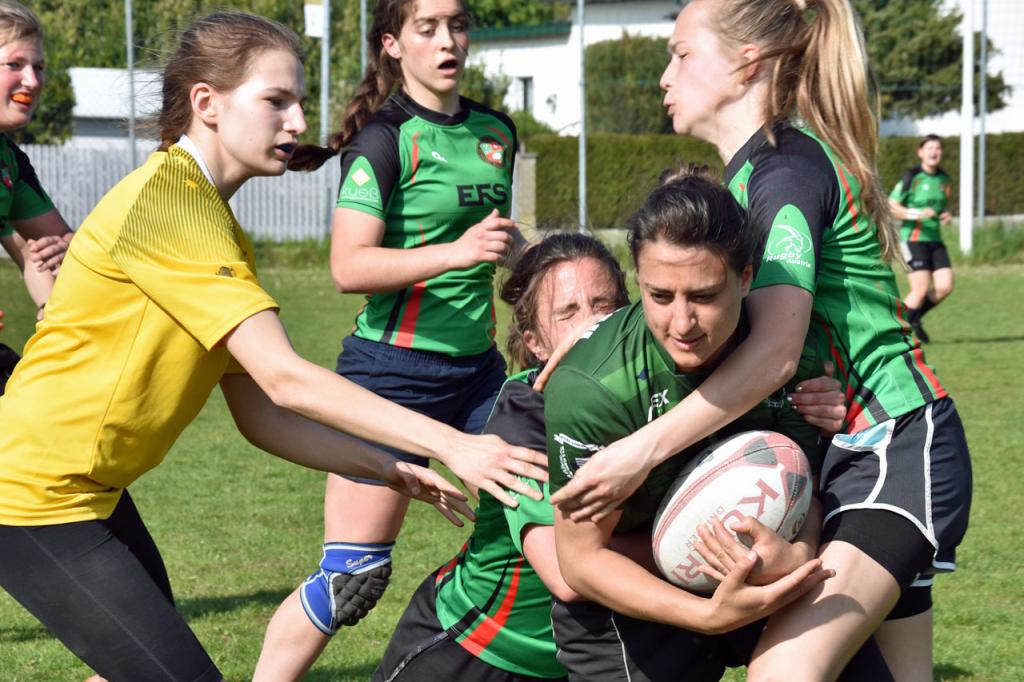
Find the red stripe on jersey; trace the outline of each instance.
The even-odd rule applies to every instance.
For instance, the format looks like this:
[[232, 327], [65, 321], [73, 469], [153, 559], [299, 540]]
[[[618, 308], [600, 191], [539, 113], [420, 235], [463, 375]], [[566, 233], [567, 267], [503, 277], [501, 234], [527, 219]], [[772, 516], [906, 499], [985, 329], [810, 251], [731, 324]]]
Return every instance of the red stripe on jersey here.
[[493, 617], [485, 615], [483, 620], [467, 637], [460, 641], [460, 644], [475, 656], [479, 656], [480, 652], [484, 650], [505, 625], [511, 612], [517, 594], [522, 564], [525, 557], [520, 557], [516, 562], [507, 592], [499, 608]]
[[910, 236], [908, 241], [918, 241], [921, 229], [921, 220], [919, 219], [915, 221], [915, 225], [913, 230]]
[[415, 183], [415, 178], [419, 163], [419, 157], [418, 138], [421, 133], [417, 132], [413, 134], [412, 141], [412, 148], [411, 152], [412, 158], [412, 174], [410, 180], [410, 184]]
[[[418, 320], [419, 311], [427, 284], [425, 280], [412, 285], [399, 328], [396, 334], [394, 343], [395, 347], [411, 348], [414, 340], [415, 330]], [[418, 224], [421, 240], [420, 245], [425, 244], [425, 235], [422, 224]]]
[[[510, 147], [511, 144], [508, 138], [504, 135], [502, 131], [496, 128], [492, 127], [487, 127], [487, 130], [493, 132], [500, 137], [503, 142]], [[509, 151], [514, 151], [513, 149]]]
[[851, 216], [854, 230], [859, 231], [857, 223], [858, 212], [854, 204], [851, 189], [845, 174], [840, 163], [834, 162], [835, 167], [838, 173], [843, 186], [845, 195], [847, 200], [848, 211]]
[[859, 403], [855, 402], [850, 405], [847, 414], [846, 421], [847, 425], [846, 430], [847, 433], [856, 433], [873, 425], [864, 411], [864, 406]]
[[914, 362], [918, 370], [930, 384], [936, 399], [946, 397], [948, 393], [929, 366], [925, 363], [922, 348], [919, 346], [911, 352]]
[[446, 564], [439, 568], [435, 577], [435, 585], [440, 584], [446, 574], [450, 572], [458, 563], [460, 559], [464, 554], [468, 546], [468, 542], [463, 545], [458, 554], [454, 557]]

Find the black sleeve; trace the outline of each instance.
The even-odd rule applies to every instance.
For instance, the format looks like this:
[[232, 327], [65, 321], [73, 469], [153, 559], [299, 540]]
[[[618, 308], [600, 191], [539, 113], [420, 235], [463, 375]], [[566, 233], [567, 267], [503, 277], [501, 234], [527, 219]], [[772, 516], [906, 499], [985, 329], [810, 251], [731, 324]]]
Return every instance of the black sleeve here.
[[387, 120], [380, 117], [376, 117], [360, 130], [350, 143], [340, 154], [341, 172], [341, 183], [343, 187], [353, 164], [360, 158], [365, 158], [373, 170], [379, 194], [380, 208], [382, 212], [387, 207], [391, 191], [400, 180], [402, 171], [399, 147], [399, 127]]
[[534, 390], [526, 383], [512, 380], [505, 383], [495, 402], [491, 415], [482, 432], [497, 435], [510, 444], [525, 447], [540, 452], [546, 452], [547, 446], [544, 413], [544, 394]]
[[[769, 236], [777, 240], [779, 229], [789, 227], [799, 233], [808, 235], [812, 243], [815, 276], [820, 255], [823, 233], [835, 223], [840, 206], [841, 197], [834, 167], [816, 142], [807, 137], [808, 144], [790, 142], [766, 154], [756, 163], [749, 181], [748, 207], [751, 224], [759, 233], [760, 245], [754, 261], [762, 265], [773, 256], [765, 253]], [[806, 226], [793, 224], [794, 216], [806, 222]]]

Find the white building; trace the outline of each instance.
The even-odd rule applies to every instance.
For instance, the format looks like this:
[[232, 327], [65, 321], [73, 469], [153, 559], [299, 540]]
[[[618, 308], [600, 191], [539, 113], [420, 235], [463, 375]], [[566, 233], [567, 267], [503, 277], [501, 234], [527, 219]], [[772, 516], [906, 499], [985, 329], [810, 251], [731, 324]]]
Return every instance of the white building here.
[[[508, 111], [528, 110], [538, 119], [563, 134], [578, 134], [580, 118], [579, 84], [580, 74], [580, 35], [574, 8], [571, 22], [504, 29], [477, 29], [473, 34], [470, 62], [481, 65], [490, 76], [502, 74], [512, 80], [505, 105]], [[1024, 131], [1024, 0], [973, 0], [976, 32], [981, 30], [982, 2], [988, 3], [987, 33], [999, 53], [989, 57], [989, 73], [1001, 72], [1011, 89], [1006, 108], [986, 115], [986, 133]], [[683, 0], [586, 0], [584, 40], [587, 44], [620, 38], [623, 33], [668, 38]], [[890, 135], [918, 135], [933, 132], [942, 135], [960, 135], [960, 114], [958, 110], [923, 120], [898, 119], [882, 122], [882, 133]], [[961, 9], [969, 0], [945, 0], [946, 9]]]
[[[472, 36], [471, 63], [482, 65], [489, 76], [502, 74], [511, 79], [506, 105], [509, 111], [528, 110], [540, 121], [565, 134], [578, 134], [581, 108], [579, 95], [580, 63], [579, 53], [580, 33], [574, 9], [572, 22], [503, 29], [477, 29]], [[668, 38], [681, 3], [677, 0], [587, 0], [585, 7], [585, 28], [583, 32], [586, 44], [617, 39], [625, 32], [629, 34]]]
[[[73, 67], [68, 69], [75, 98], [75, 103], [72, 113], [72, 136], [68, 144], [83, 148], [109, 148], [128, 144], [128, 123], [132, 98], [127, 69]], [[161, 98], [159, 73], [155, 71], [136, 70], [134, 74], [135, 93], [134, 97], [137, 122], [152, 116], [159, 111]], [[137, 131], [137, 137], [142, 137], [141, 131]]]

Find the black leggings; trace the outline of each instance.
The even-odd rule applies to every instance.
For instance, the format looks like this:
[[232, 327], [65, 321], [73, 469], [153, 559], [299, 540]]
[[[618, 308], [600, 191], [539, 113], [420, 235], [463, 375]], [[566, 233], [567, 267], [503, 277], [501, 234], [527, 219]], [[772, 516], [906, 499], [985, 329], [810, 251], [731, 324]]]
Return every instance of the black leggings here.
[[0, 526], [0, 584], [86, 664], [108, 680], [214, 682], [223, 678], [175, 607], [163, 559], [126, 491], [111, 516], [106, 520], [77, 522], [46, 526]]

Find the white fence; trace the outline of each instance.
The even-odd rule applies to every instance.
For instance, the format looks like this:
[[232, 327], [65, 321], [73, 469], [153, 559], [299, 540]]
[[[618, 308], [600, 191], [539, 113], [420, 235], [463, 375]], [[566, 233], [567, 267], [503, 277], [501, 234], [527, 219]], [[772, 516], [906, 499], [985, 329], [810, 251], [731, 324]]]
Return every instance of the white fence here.
[[[246, 183], [230, 202], [238, 220], [253, 239], [288, 241], [329, 237], [329, 208], [337, 191], [340, 169], [337, 160], [331, 160], [314, 173], [287, 173], [282, 177], [257, 178]], [[41, 181], [67, 222], [75, 229], [105, 193], [132, 169], [128, 148], [89, 149], [64, 146], [24, 145], [23, 149], [29, 157]], [[145, 161], [153, 143], [140, 144], [139, 164]]]

